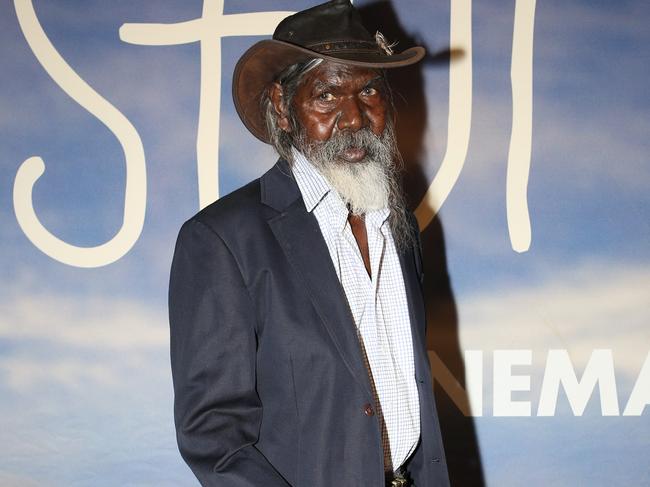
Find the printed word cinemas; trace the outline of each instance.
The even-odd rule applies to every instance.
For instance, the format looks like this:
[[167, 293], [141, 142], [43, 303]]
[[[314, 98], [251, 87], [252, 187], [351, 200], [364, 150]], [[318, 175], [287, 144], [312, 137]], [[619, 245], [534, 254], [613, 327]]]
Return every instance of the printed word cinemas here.
[[[533, 363], [533, 351], [529, 349], [514, 350], [496, 350], [492, 352], [492, 373], [491, 377], [492, 393], [492, 416], [505, 417], [555, 416], [558, 402], [566, 400], [575, 416], [582, 416], [597, 387], [599, 392], [600, 414], [604, 416], [621, 416], [614, 358], [611, 349], [599, 349], [593, 350], [586, 364], [575, 368], [567, 349], [548, 350], [542, 372]], [[465, 363], [466, 387], [463, 388], [435, 352], [429, 352], [435, 382], [444, 390], [461, 412], [467, 416], [484, 416], [484, 397], [488, 391], [485, 383], [491, 378], [487, 376], [483, 351], [468, 350], [464, 352]], [[639, 370], [622, 412], [622, 416], [641, 416], [650, 401], [650, 351]], [[533, 391], [538, 391], [536, 412], [532, 411]], [[539, 382], [531, 386], [531, 379], [540, 376]], [[626, 371], [618, 370], [619, 381]], [[582, 372], [578, 378], [577, 370]]]

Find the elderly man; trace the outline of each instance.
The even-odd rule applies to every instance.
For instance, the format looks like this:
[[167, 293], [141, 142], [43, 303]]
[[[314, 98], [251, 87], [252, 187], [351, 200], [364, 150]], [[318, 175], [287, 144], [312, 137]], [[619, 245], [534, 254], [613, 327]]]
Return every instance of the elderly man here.
[[420, 46], [395, 54], [380, 33], [371, 37], [348, 0], [335, 0], [298, 13], [281, 22], [271, 39], [254, 44], [240, 59], [234, 72], [233, 95], [241, 120], [254, 135], [275, 147], [282, 158], [265, 175], [204, 209], [181, 227], [171, 272], [170, 297], [171, 349], [177, 435], [180, 452], [203, 486], [256, 486], [353, 487], [449, 485], [425, 344], [425, 316], [421, 291], [422, 271], [416, 223], [401, 195], [390, 91], [383, 70], [415, 63], [425, 54]]

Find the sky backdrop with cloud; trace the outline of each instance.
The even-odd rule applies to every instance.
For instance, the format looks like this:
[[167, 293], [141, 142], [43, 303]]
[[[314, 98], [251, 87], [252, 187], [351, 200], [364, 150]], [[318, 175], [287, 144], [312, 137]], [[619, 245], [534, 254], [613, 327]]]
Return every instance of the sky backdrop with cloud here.
[[[68, 64], [132, 122], [142, 139], [147, 163], [147, 205], [143, 232], [129, 253], [111, 265], [87, 270], [65, 265], [43, 254], [27, 238], [17, 223], [12, 198], [14, 178], [22, 161], [39, 154], [47, 169], [34, 188], [34, 209], [45, 226], [63, 240], [86, 247], [108, 241], [121, 226], [124, 201], [125, 168], [123, 151], [111, 132], [61, 90], [38, 64], [20, 29], [12, 1], [0, 0], [0, 220], [0, 431], [0, 486], [119, 485], [197, 485], [175, 449], [166, 308], [167, 280], [176, 234], [182, 223], [198, 210], [196, 148], [201, 70], [199, 45], [143, 46], [121, 42], [118, 30], [125, 23], [172, 23], [201, 17], [201, 0], [33, 1], [43, 30]], [[462, 173], [440, 213], [462, 349], [484, 351], [484, 416], [475, 420], [486, 482], [489, 486], [519, 485], [535, 471], [534, 485], [649, 485], [650, 407], [637, 417], [602, 417], [596, 390], [582, 417], [575, 417], [561, 393], [555, 417], [495, 418], [491, 414], [493, 350], [532, 350], [532, 364], [516, 370], [531, 376], [531, 391], [514, 395], [529, 400], [535, 413], [548, 349], [566, 349], [579, 376], [595, 348], [613, 351], [621, 414], [650, 348], [650, 203], [649, 188], [650, 103], [647, 87], [650, 52], [650, 4], [644, 1], [538, 0], [535, 14], [532, 159], [528, 196], [533, 235], [530, 251], [519, 254], [511, 250], [506, 219], [506, 169], [512, 119], [510, 72], [514, 3], [491, 0], [473, 2], [473, 111], [469, 150]], [[223, 72], [219, 162], [221, 195], [261, 175], [276, 162], [272, 150], [245, 131], [234, 110], [230, 94], [231, 73], [238, 56], [260, 36], [225, 37], [220, 60]], [[422, 171], [430, 182], [446, 153], [449, 65], [436, 63], [422, 67], [426, 99], [425, 162]], [[449, 2], [400, 1], [392, 4], [403, 29], [434, 53], [449, 48]], [[225, 13], [304, 9], [313, 1], [224, 1]]]

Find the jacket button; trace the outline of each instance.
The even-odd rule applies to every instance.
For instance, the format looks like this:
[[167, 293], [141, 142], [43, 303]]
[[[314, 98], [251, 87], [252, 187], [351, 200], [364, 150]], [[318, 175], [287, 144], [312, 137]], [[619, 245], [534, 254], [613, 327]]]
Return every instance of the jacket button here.
[[374, 411], [371, 405], [371, 404], [368, 403], [364, 405], [364, 414], [367, 416], [372, 416], [374, 415]]

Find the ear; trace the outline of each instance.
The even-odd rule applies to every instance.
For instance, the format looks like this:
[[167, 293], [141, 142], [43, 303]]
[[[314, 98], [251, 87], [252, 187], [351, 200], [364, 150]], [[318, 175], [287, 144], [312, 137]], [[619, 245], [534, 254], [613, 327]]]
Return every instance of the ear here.
[[273, 82], [269, 89], [270, 100], [277, 115], [277, 123], [278, 127], [286, 132], [290, 132], [291, 130], [288, 114], [288, 110], [284, 101], [282, 87], [278, 82]]

